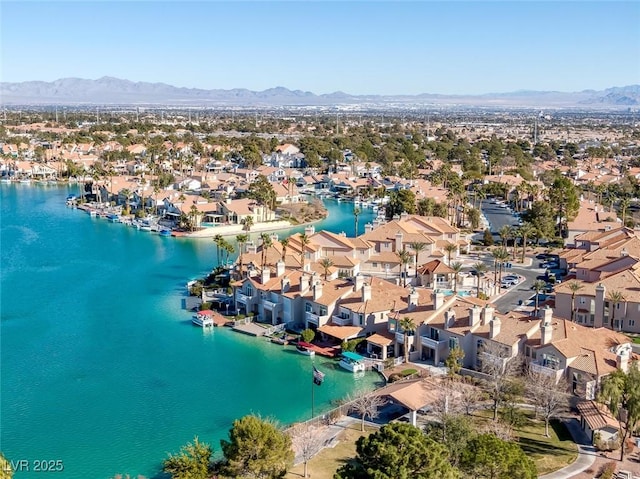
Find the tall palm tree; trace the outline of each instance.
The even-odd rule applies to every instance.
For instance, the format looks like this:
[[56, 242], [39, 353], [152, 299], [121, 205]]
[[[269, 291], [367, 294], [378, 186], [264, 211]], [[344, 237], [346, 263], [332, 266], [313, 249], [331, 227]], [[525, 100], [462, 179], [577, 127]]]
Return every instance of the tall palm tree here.
[[415, 277], [417, 278], [418, 272], [417, 274], [419, 259], [419, 254], [426, 249], [426, 243], [422, 242], [412, 242], [408, 244], [410, 245], [409, 246], [414, 252]]
[[239, 253], [239, 265], [238, 276], [241, 280], [243, 276], [243, 259], [244, 249], [245, 245], [248, 240], [248, 235], [243, 233], [236, 235], [236, 240], [238, 245]]
[[329, 269], [333, 266], [333, 262], [330, 258], [326, 257], [327, 258], [322, 258], [319, 263], [323, 267], [324, 273], [324, 278], [326, 282], [328, 279], [328, 273]]
[[[611, 318], [611, 328], [615, 330], [616, 326], [615, 321], [616, 321], [615, 314], [618, 304], [627, 300], [621, 291], [613, 290], [608, 293], [608, 299], [611, 304], [612, 311]], [[622, 330], [622, 320], [617, 328], [618, 330]]]
[[630, 201], [628, 197], [624, 197], [620, 200], [619, 204], [619, 208], [621, 213], [622, 225], [625, 226], [626, 222], [626, 214], [627, 210], [630, 205]]
[[525, 222], [520, 228], [520, 234], [522, 238], [522, 251], [521, 262], [524, 263], [525, 259], [527, 243], [528, 238], [534, 237], [535, 231], [535, 227], [531, 223]]
[[463, 265], [461, 262], [455, 262], [450, 265], [451, 268], [454, 272], [454, 293], [457, 293], [458, 279], [460, 272], [462, 271]]
[[404, 249], [399, 252], [395, 252], [398, 257], [401, 265], [401, 270], [403, 278], [403, 287], [406, 287], [407, 271], [407, 266], [411, 260], [411, 253]]
[[355, 232], [354, 237], [356, 237], [359, 235], [358, 232], [358, 220], [360, 213], [361, 215], [361, 210], [359, 207], [355, 207], [353, 211], [355, 226]]
[[286, 253], [289, 243], [289, 239], [287, 238], [285, 238], [279, 241], [282, 247], [282, 253], [281, 260], [285, 263]]
[[191, 231], [193, 231], [198, 221], [197, 220], [200, 213], [198, 209], [195, 204], [192, 204], [190, 210], [191, 227]]
[[410, 346], [408, 343], [409, 334], [414, 331], [416, 327], [415, 323], [413, 319], [409, 317], [405, 317], [399, 321], [398, 326], [403, 330], [404, 336], [404, 362], [407, 363], [409, 362], [409, 358]]
[[535, 298], [534, 317], [538, 317], [539, 303], [539, 293], [545, 288], [546, 284], [544, 281], [540, 280], [536, 280], [533, 284], [533, 288], [535, 292]]
[[266, 263], [267, 252], [268, 248], [272, 246], [273, 242], [271, 236], [267, 233], [262, 233], [260, 236], [262, 242], [261, 255], [261, 268], [264, 270]]
[[247, 232], [248, 237], [248, 241], [252, 240], [251, 239], [250, 234], [251, 228], [254, 224], [254, 220], [253, 216], [246, 216], [242, 221], [243, 226], [243, 230]]
[[494, 259], [494, 286], [497, 287], [501, 284], [504, 264], [508, 261], [510, 257], [509, 253], [505, 247], [499, 247], [492, 250], [492, 255]]
[[508, 225], [503, 225], [499, 231], [499, 235], [502, 241], [502, 245], [505, 249], [507, 247], [507, 243], [511, 236], [512, 230], [510, 226]]
[[234, 253], [235, 249], [232, 244], [225, 239], [222, 242], [221, 248], [223, 253], [224, 253], [224, 261], [225, 267], [228, 263], [229, 255]]
[[515, 263], [517, 251], [517, 240], [522, 236], [520, 230], [520, 228], [515, 227], [511, 227], [511, 237], [513, 238], [512, 259]]
[[223, 240], [225, 239], [220, 234], [216, 234], [213, 238], [213, 241], [216, 245], [216, 250], [217, 256], [218, 268], [221, 264], [221, 257], [220, 252]]
[[575, 299], [576, 293], [582, 289], [583, 285], [577, 281], [573, 280], [575, 281], [570, 282], [568, 286], [571, 292], [571, 322], [575, 321]]
[[308, 244], [310, 244], [310, 239], [305, 232], [300, 235], [301, 250], [300, 251], [300, 257], [302, 269], [304, 272], [305, 266], [305, 249]]
[[477, 288], [477, 295], [475, 296], [479, 297], [480, 289], [480, 282], [481, 276], [488, 270], [487, 265], [483, 262], [476, 262], [473, 266], [473, 272], [474, 270], [476, 274]]
[[451, 257], [452, 253], [457, 251], [457, 245], [456, 245], [452, 243], [447, 243], [447, 244], [444, 248], [444, 249], [448, 256], [448, 264], [451, 265]]

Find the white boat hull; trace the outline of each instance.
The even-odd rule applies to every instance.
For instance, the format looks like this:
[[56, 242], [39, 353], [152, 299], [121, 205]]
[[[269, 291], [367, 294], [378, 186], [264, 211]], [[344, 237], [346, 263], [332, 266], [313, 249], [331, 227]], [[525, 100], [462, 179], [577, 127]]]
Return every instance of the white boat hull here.
[[348, 361], [343, 359], [339, 361], [339, 366], [345, 369], [354, 373], [360, 372], [364, 372], [366, 370], [365, 365], [363, 362], [356, 362]]

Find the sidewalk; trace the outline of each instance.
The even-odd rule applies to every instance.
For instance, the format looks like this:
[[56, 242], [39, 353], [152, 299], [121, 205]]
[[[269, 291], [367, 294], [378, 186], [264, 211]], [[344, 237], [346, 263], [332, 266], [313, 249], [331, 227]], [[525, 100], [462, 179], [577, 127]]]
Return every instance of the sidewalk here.
[[594, 447], [589, 445], [589, 441], [586, 435], [575, 418], [567, 418], [563, 421], [578, 447], [578, 457], [574, 463], [559, 470], [539, 477], [539, 479], [568, 479], [584, 471], [593, 465], [596, 458], [596, 452]]

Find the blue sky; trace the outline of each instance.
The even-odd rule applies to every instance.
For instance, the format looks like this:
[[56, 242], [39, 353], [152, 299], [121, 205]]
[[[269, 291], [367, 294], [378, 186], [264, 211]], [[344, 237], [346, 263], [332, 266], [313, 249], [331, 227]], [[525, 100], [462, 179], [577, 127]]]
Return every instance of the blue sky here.
[[374, 1], [343, 2], [331, 1], [226, 1], [179, 2], [161, 1], [100, 2], [96, 1], [46, 2], [0, 0], [1, 81], [53, 80], [66, 77], [97, 78], [107, 75], [137, 81], [161, 82], [187, 87], [261, 90], [277, 86], [323, 93], [339, 90], [354, 94], [416, 94], [420, 93], [469, 94], [523, 90], [577, 91], [640, 83], [640, 2], [586, 1], [557, 2], [503, 1], [498, 2]]

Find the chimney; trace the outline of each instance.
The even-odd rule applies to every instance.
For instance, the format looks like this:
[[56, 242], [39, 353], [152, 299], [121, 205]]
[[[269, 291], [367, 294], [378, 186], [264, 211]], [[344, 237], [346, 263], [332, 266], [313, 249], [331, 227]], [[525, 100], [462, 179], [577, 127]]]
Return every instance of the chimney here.
[[438, 290], [434, 290], [432, 294], [433, 310], [437, 310], [441, 308], [444, 303], [444, 294]]
[[269, 268], [266, 267], [262, 269], [261, 276], [261, 283], [264, 284], [270, 279], [270, 272]]
[[370, 232], [373, 231], [374, 227], [372, 223], [366, 223], [364, 228], [365, 230], [365, 234]]
[[310, 236], [314, 234], [315, 232], [315, 227], [312, 225], [310, 225], [305, 227], [304, 232], [307, 236]]
[[363, 284], [362, 291], [362, 300], [363, 302], [371, 300], [371, 285], [369, 284]]
[[544, 345], [551, 343], [552, 339], [552, 334], [553, 330], [552, 323], [552, 310], [547, 306], [543, 311], [543, 316], [544, 318], [541, 327], [541, 344]]
[[309, 276], [303, 273], [300, 277], [300, 283], [299, 281], [300, 289], [300, 294], [304, 294], [309, 288]]
[[489, 330], [489, 335], [490, 339], [494, 339], [500, 332], [501, 328], [501, 322], [499, 318], [495, 317], [490, 321], [489, 325], [490, 331]]
[[403, 241], [403, 234], [400, 230], [395, 235], [395, 251], [398, 252], [402, 251]]
[[317, 280], [313, 286], [313, 300], [315, 301], [319, 299], [322, 296], [323, 286], [320, 280]]
[[415, 310], [417, 308], [419, 300], [419, 295], [415, 288], [412, 288], [409, 294], [407, 299], [408, 303], [408, 310], [411, 311]]
[[408, 218], [408, 213], [405, 211], [403, 211], [400, 215], [400, 219], [402, 220], [406, 220], [404, 219]]
[[485, 325], [490, 324], [493, 319], [494, 311], [495, 311], [493, 307], [490, 307], [486, 304], [482, 311], [482, 324]]
[[599, 328], [603, 327], [604, 321], [604, 314], [605, 298], [606, 290], [605, 286], [600, 282], [595, 289], [595, 297], [594, 320], [594, 328]]
[[471, 308], [469, 308], [469, 325], [470, 327], [474, 327], [480, 324], [481, 315], [482, 311], [478, 305], [475, 305]]
[[285, 272], [285, 263], [281, 260], [276, 263], [276, 276], [279, 277], [283, 276]]
[[455, 319], [455, 313], [452, 308], [449, 308], [444, 314], [444, 328], [447, 329], [454, 325]]
[[629, 368], [630, 352], [630, 348], [626, 347], [621, 347], [618, 352], [616, 356], [616, 368], [624, 372], [627, 372]]
[[284, 293], [288, 292], [290, 287], [290, 282], [288, 278], [282, 278], [281, 281], [281, 292]]
[[364, 282], [364, 277], [359, 273], [355, 276], [354, 281], [354, 292], [357, 292], [361, 290], [363, 286]]

